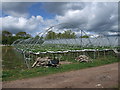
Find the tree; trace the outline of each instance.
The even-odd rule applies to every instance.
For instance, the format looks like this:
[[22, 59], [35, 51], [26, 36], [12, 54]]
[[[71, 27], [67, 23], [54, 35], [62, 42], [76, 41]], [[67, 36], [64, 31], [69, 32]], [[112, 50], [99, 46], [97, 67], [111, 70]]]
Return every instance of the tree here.
[[41, 44], [45, 41], [42, 39], [44, 39], [41, 35], [41, 37], [38, 35], [36, 35], [34, 39], [36, 41], [40, 44]]
[[2, 44], [10, 44], [11, 43], [10, 38], [12, 37], [12, 33], [8, 32], [10, 31], [3, 30], [2, 33]]
[[18, 32], [16, 35], [16, 36], [21, 37], [31, 37], [31, 35], [26, 33], [27, 32]]
[[35, 39], [39, 39], [40, 37], [41, 36], [37, 35], [36, 34]]
[[[5, 30], [3, 31], [2, 32], [2, 44], [7, 45], [5, 44], [10, 45], [16, 40], [19, 39], [26, 39], [31, 37], [32, 36], [26, 33], [27, 32], [21, 33], [19, 31], [19, 34], [18, 32], [16, 36], [12, 36], [12, 33], [9, 32]], [[23, 35], [23, 36], [22, 37], [22, 35]], [[24, 35], [25, 35], [25, 36], [24, 37]]]
[[12, 33], [8, 32], [10, 31], [3, 30], [2, 32], [2, 36], [8, 37], [12, 36]]
[[75, 38], [76, 37], [75, 33], [70, 30], [66, 30], [68, 31], [64, 31], [63, 35], [62, 33], [63, 38]]
[[57, 37], [55, 36], [57, 36], [55, 32], [51, 31], [49, 31], [46, 36], [46, 39], [56, 39]]
[[62, 33], [59, 33], [55, 36], [57, 36], [57, 39], [61, 39], [62, 37]]
[[75, 38], [76, 37], [75, 33], [70, 30], [66, 30], [68, 31], [64, 31], [64, 33], [56, 33], [52, 31], [49, 31], [46, 36], [45, 38], [48, 39], [56, 39], [69, 38]]

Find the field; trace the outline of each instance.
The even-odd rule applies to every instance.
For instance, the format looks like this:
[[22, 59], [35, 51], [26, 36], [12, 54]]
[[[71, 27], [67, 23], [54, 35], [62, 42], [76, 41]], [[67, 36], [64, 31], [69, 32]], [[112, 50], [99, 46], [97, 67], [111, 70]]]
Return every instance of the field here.
[[[64, 64], [62, 65], [58, 68], [49, 67], [49, 68], [40, 67], [28, 69], [26, 68], [22, 57], [21, 54], [16, 52], [13, 47], [4, 47], [2, 48], [3, 50], [3, 71], [2, 80], [5, 81], [9, 81], [18, 79], [29, 78], [39, 76], [45, 76], [51, 74], [59, 73], [68, 71], [77, 70], [90, 67], [94, 67], [103, 65], [108, 64], [114, 63], [115, 62], [119, 62], [119, 61], [118, 57], [114, 54], [110, 52], [109, 51], [105, 57], [104, 57], [102, 53], [100, 57], [99, 55], [99, 58], [93, 59], [93, 62], [85, 63], [80, 63], [74, 60], [74, 58], [69, 57], [72, 55], [68, 56], [64, 55], [63, 58], [63, 60], [66, 60], [72, 62], [71, 64]], [[19, 57], [16, 55], [20, 54]], [[9, 57], [4, 57], [7, 55]]]

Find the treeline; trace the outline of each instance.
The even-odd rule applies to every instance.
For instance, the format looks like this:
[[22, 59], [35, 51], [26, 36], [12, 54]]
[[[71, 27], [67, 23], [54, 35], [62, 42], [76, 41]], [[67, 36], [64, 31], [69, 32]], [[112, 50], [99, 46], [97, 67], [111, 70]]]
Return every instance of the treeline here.
[[63, 33], [56, 33], [52, 31], [49, 31], [46, 36], [45, 39], [61, 39], [66, 38], [66, 39], [70, 38], [68, 39], [72, 38], [76, 38], [76, 34], [70, 30], [66, 30], [68, 31], [64, 31]]
[[[63, 33], [56, 33], [52, 31], [49, 31], [46, 36], [45, 39], [69, 39], [76, 38], [77, 37], [75, 33], [73, 32], [71, 31], [73, 30], [66, 30], [68, 31], [64, 31]], [[83, 36], [79, 36], [79, 38], [89, 38], [89, 36], [87, 35], [81, 35]]]
[[[7, 45], [11, 45], [12, 43], [18, 39], [27, 39], [32, 37], [32, 38], [36, 38], [36, 39], [40, 37], [38, 35], [34, 37], [31, 36], [31, 35], [25, 32], [18, 32], [17, 34], [13, 34], [6, 30], [3, 30], [2, 33], [2, 44]], [[61, 32], [57, 33], [52, 31], [50, 31], [43, 37], [40, 38], [42, 39], [46, 39], [44, 40], [53, 39], [69, 39], [76, 38], [77, 37], [75, 33], [70, 30], [66, 30], [68, 31], [64, 31], [62, 34]], [[80, 36], [80, 38], [89, 38], [89, 36], [83, 35], [85, 36]]]
[[18, 32], [18, 33], [14, 35], [8, 31], [4, 30], [3, 32], [2, 30], [2, 44], [5, 45], [11, 45], [15, 40], [20, 39], [26, 39], [31, 37], [31, 35], [26, 33], [27, 32]]

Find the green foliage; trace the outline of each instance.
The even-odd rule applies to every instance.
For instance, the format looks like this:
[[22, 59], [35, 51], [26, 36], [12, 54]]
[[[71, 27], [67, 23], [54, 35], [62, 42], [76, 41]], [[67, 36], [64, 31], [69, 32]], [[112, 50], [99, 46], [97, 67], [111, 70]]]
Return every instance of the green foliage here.
[[38, 39], [41, 37], [37, 35], [36, 34], [35, 38]]
[[63, 36], [63, 38], [75, 38], [76, 37], [75, 33], [70, 30], [66, 31], [64, 31]]
[[2, 60], [3, 69], [6, 70], [10, 69], [8, 70], [13, 69], [17, 69], [15, 68], [19, 69], [17, 68], [23, 68], [21, 69], [25, 68], [25, 65], [23, 59], [24, 61], [23, 55], [17, 51], [15, 50], [14, 49], [12, 46], [3, 46], [2, 49], [2, 56], [3, 62]]
[[2, 36], [4, 37], [8, 37], [12, 36], [12, 33], [9, 32], [5, 30], [2, 31]]
[[[31, 35], [26, 33], [27, 32], [19, 32], [14, 36], [11, 35], [13, 34], [5, 30], [3, 31], [2, 32], [2, 44], [9, 45], [11, 45], [15, 40], [20, 39], [26, 39], [31, 37]], [[66, 30], [68, 31], [64, 31], [63, 33], [56, 33], [52, 31], [49, 31], [45, 37], [39, 37], [38, 35], [34, 38], [37, 39], [41, 38], [39, 39], [41, 40], [40, 43], [42, 43], [44, 38], [47, 39], [66, 39], [75, 38], [76, 37], [75, 33], [70, 30]]]
[[61, 39], [62, 37], [62, 33], [58, 33], [57, 35], [57, 39]]
[[77, 37], [76, 36], [75, 33], [70, 30], [66, 30], [68, 31], [64, 31], [63, 33], [56, 33], [52, 31], [49, 31], [46, 36], [45, 39], [61, 39], [66, 38], [66, 39], [70, 38], [68, 39], [73, 38]]
[[36, 43], [42, 44], [44, 42], [43, 37], [41, 37], [38, 35], [37, 35], [33, 38], [35, 42], [36, 41], [38, 42]]
[[56, 35], [57, 36], [55, 32], [51, 31], [49, 31], [46, 36], [46, 39], [56, 39]]
[[3, 31], [2, 32], [2, 44], [7, 45], [11, 45], [15, 40], [20, 39], [26, 39], [31, 37], [31, 35], [30, 35], [25, 32], [20, 32], [15, 35], [17, 36], [12, 36], [12, 33], [9, 32], [5, 30]]
[[31, 35], [26, 33], [27, 32], [18, 32], [16, 35], [16, 36], [21, 37], [31, 37]]
[[85, 35], [84, 36], [80, 36], [80, 38], [89, 38], [89, 36]]

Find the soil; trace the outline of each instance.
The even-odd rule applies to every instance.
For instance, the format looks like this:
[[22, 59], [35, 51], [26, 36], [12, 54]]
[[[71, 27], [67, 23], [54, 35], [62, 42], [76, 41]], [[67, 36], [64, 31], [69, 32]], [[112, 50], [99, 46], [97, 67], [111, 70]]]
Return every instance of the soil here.
[[11, 81], [3, 82], [2, 85], [3, 83], [3, 88], [112, 88], [117, 87], [118, 83], [118, 63], [114, 63], [114, 64], [105, 65], [103, 66], [95, 67], [73, 71], [68, 72], [60, 73], [55, 74], [41, 77], [38, 77], [26, 79]]
[[60, 61], [60, 64], [71, 64], [73, 62], [65, 61]]

